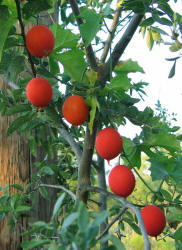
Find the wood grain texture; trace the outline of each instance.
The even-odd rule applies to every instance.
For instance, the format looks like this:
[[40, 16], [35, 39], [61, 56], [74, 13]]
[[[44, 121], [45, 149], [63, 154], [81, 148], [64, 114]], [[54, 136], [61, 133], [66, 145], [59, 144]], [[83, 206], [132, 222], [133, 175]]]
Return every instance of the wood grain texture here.
[[[21, 185], [25, 188], [26, 185], [29, 180], [29, 158], [30, 160], [29, 154], [28, 143], [25, 137], [21, 136], [16, 132], [6, 138], [6, 132], [8, 127], [15, 118], [15, 116], [0, 116], [0, 186], [4, 186], [8, 184], [17, 184]], [[7, 219], [0, 222], [0, 250], [13, 250], [18, 249], [20, 242], [20, 234], [22, 228], [26, 229], [26, 220], [25, 218], [21, 221], [20, 225], [16, 225], [15, 230], [11, 232], [7, 223]], [[7, 86], [0, 77], [0, 88], [6, 91]], [[10, 195], [14, 194], [17, 190], [13, 188], [9, 188]]]

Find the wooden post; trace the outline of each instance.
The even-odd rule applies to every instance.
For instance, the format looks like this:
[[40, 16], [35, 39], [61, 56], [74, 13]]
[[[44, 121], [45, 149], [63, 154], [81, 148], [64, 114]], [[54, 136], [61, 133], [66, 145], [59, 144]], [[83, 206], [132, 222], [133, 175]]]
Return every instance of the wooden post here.
[[[0, 186], [6, 186], [7, 184], [11, 185], [16, 183], [21, 185], [25, 188], [26, 185], [29, 180], [30, 162], [30, 156], [28, 147], [28, 143], [25, 137], [20, 135], [16, 132], [6, 138], [6, 133], [7, 129], [10, 124], [15, 118], [14, 116], [0, 116]], [[0, 250], [13, 250], [18, 249], [20, 242], [20, 234], [22, 229], [26, 229], [27, 222], [25, 218], [21, 221], [21, 225], [16, 225], [15, 229], [12, 233], [7, 223], [7, 218], [0, 222]], [[4, 82], [2, 78], [0, 78], [0, 88], [6, 91], [7, 86]], [[10, 187], [9, 191], [11, 196], [14, 192], [18, 191]]]

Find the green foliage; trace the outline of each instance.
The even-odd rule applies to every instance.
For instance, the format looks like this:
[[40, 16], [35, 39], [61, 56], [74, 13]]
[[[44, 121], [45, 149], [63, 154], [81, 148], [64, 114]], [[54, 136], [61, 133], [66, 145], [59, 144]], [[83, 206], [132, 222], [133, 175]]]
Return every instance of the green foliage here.
[[[10, 136], [15, 132], [24, 134], [29, 141], [29, 148], [35, 163], [35, 174], [30, 176], [31, 182], [26, 184], [26, 190], [17, 183], [0, 188], [0, 219], [8, 218], [8, 223], [13, 231], [16, 224], [20, 225], [22, 216], [31, 217], [32, 207], [36, 199], [36, 191], [49, 203], [52, 199], [49, 194], [50, 185], [46, 185], [45, 181], [55, 178], [57, 184], [54, 188], [59, 188], [76, 193], [80, 193], [80, 182], [89, 182], [95, 185], [99, 184], [98, 175], [101, 171], [95, 158], [94, 143], [94, 136], [100, 128], [110, 126], [117, 129], [121, 128], [121, 134], [123, 141], [123, 149], [117, 162], [126, 164], [135, 172], [136, 180], [136, 186], [135, 191], [127, 200], [140, 208], [149, 203], [157, 204], [164, 209], [167, 219], [167, 225], [161, 237], [167, 240], [167, 244], [160, 240], [156, 242], [152, 241], [154, 249], [172, 249], [175, 241], [176, 247], [180, 248], [182, 235], [181, 197], [182, 183], [182, 167], [180, 127], [174, 126], [175, 114], [170, 114], [158, 102], [154, 111], [149, 106], [140, 111], [137, 104], [145, 99], [145, 88], [149, 84], [143, 81], [133, 82], [131, 73], [144, 73], [144, 69], [135, 61], [131, 59], [124, 61], [117, 60], [113, 69], [111, 59], [109, 72], [103, 72], [105, 64], [100, 58], [100, 51], [104, 53], [109, 45], [107, 59], [113, 51], [113, 61], [118, 52], [116, 43], [123, 31], [127, 31], [127, 25], [133, 23], [137, 15], [144, 14], [140, 27], [140, 32], [146, 37], [148, 46], [150, 50], [157, 44], [163, 44], [167, 39], [171, 40], [170, 52], [179, 54], [167, 59], [172, 65], [168, 78], [175, 76], [176, 65], [181, 57], [182, 43], [180, 39], [182, 31], [182, 18], [180, 14], [173, 11], [168, 1], [160, 0], [152, 4], [147, 0], [129, 0], [119, 1], [116, 10], [112, 1], [84, 0], [73, 1], [39, 0], [27, 0], [23, 2], [18, 1], [2, 0], [0, 4], [0, 24], [1, 28], [0, 43], [0, 72], [7, 84], [17, 87], [0, 91], [0, 111], [2, 116], [13, 116], [13, 120], [6, 131], [6, 135]], [[98, 196], [88, 192], [89, 201], [87, 206], [81, 202], [74, 202], [68, 194], [60, 192], [52, 209], [52, 215], [49, 222], [37, 221], [29, 225], [28, 231], [22, 233], [22, 237], [27, 236], [31, 238], [21, 243], [23, 249], [41, 248], [46, 249], [98, 249], [98, 244], [109, 243], [103, 250], [116, 249], [143, 249], [144, 245], [136, 215], [128, 208], [112, 226], [109, 231], [98, 239], [101, 233], [99, 229], [100, 225], [115, 218], [123, 207], [107, 196], [108, 209], [98, 212], [97, 206], [101, 204]], [[30, 22], [38, 25], [44, 18], [51, 21], [50, 27], [55, 37], [55, 47], [50, 56], [42, 59], [29, 56], [24, 45], [25, 38], [24, 31], [17, 29], [17, 21], [26, 26]], [[27, 84], [33, 76], [32, 67], [34, 67], [37, 75], [44, 77], [51, 82], [53, 90], [53, 99], [49, 105], [40, 110], [30, 104], [26, 96], [26, 88]], [[65, 122], [62, 113], [62, 106], [66, 97], [74, 94], [78, 94], [84, 97], [89, 107], [89, 117], [86, 123], [78, 127], [71, 126]], [[135, 126], [140, 127], [140, 133], [133, 138], [122, 137], [122, 126], [126, 126], [128, 120]], [[53, 16], [55, 5], [60, 11], [60, 23], [54, 23]], [[76, 159], [75, 152], [75, 147], [83, 152], [82, 159]], [[80, 180], [81, 165], [84, 161], [84, 172], [89, 174]], [[110, 32], [110, 20], [112, 20], [118, 21]], [[107, 81], [101, 83], [102, 75], [108, 73]], [[90, 133], [85, 141], [87, 125]], [[105, 33], [112, 39], [105, 40]], [[173, 241], [169, 241], [168, 234]], [[17, 12], [17, 6], [21, 13]], [[54, 158], [54, 164], [50, 163]], [[77, 7], [72, 7], [75, 3]]]
[[73, 81], [83, 82], [85, 79], [85, 73], [87, 65], [84, 59], [84, 52], [77, 48], [74, 48], [74, 49], [64, 52], [60, 54], [57, 54], [53, 57], [56, 59], [60, 62], [61, 62], [64, 67], [64, 71], [70, 76]]
[[8, 6], [3, 5], [0, 5], [0, 13], [1, 17], [0, 24], [2, 31], [1, 31], [0, 48], [0, 61], [1, 63], [1, 59], [4, 45], [7, 38], [9, 32], [12, 26], [16, 21], [16, 17], [14, 15], [10, 15], [10, 13], [7, 7]]
[[87, 8], [83, 8], [82, 10], [81, 8], [81, 12], [79, 16], [85, 20], [85, 22], [80, 25], [80, 31], [81, 35], [85, 41], [86, 48], [89, 45], [95, 36], [100, 27], [99, 28], [100, 20], [100, 16], [95, 13], [95, 11], [93, 11]]

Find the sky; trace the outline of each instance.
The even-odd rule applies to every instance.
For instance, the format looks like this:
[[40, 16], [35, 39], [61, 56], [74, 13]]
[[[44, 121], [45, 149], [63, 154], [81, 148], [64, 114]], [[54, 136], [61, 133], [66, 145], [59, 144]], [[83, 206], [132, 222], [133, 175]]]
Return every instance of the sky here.
[[140, 66], [144, 69], [145, 73], [143, 74], [139, 73], [135, 77], [133, 73], [133, 78], [136, 82], [141, 80], [149, 83], [149, 85], [145, 87], [145, 91], [148, 96], [144, 96], [144, 101], [141, 101], [138, 106], [141, 111], [147, 106], [153, 107], [154, 109], [158, 99], [159, 100], [163, 108], [167, 109], [169, 113], [176, 113], [176, 117], [179, 125], [182, 125], [182, 79], [181, 75], [182, 61], [180, 58], [176, 65], [176, 72], [173, 78], [168, 78], [169, 73], [173, 63], [165, 60], [167, 58], [171, 58], [176, 56], [171, 52], [170, 53], [168, 46], [160, 45], [161, 46], [156, 45], [150, 52], [146, 44], [146, 39], [143, 39], [140, 35], [136, 34], [126, 50], [123, 59], [131, 58], [133, 61], [137, 61]]

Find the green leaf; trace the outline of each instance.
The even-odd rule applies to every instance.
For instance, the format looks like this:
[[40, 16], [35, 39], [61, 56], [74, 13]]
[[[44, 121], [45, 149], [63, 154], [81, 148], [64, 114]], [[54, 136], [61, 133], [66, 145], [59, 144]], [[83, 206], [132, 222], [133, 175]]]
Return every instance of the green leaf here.
[[43, 245], [51, 243], [51, 240], [45, 239], [32, 239], [34, 240], [26, 241], [22, 242], [21, 245], [22, 246], [24, 250], [32, 249], [34, 248], [43, 246]]
[[85, 62], [84, 55], [83, 51], [82, 51], [77, 48], [66, 51], [66, 52], [63, 53], [54, 55], [55, 58], [60, 62], [61, 62], [64, 68], [65, 73], [67, 73], [72, 79], [72, 80], [80, 82], [88, 82], [88, 80], [86, 76], [85, 77], [86, 66], [87, 68], [87, 63]]
[[162, 180], [167, 176], [169, 175], [167, 170], [165, 169], [165, 165], [161, 162], [159, 160], [152, 158], [149, 159], [149, 160], [151, 164], [150, 168], [152, 180], [154, 181], [157, 180]]
[[153, 17], [148, 17], [150, 18], [145, 19], [141, 24], [142, 27], [151, 26], [155, 21]]
[[0, 214], [6, 212], [8, 212], [12, 209], [8, 206], [6, 206], [1, 204], [0, 207]]
[[169, 26], [172, 26], [174, 24], [168, 19], [163, 17], [161, 18], [157, 18], [157, 20], [156, 21], [161, 24]]
[[106, 219], [108, 215], [108, 214], [107, 210], [105, 210], [103, 211], [98, 214], [97, 215], [95, 219], [92, 224], [92, 227], [95, 227], [99, 225], [106, 220]]
[[25, 232], [24, 232], [20, 235], [25, 236], [26, 236], [34, 234], [40, 231], [42, 227], [43, 228], [45, 229], [47, 225], [45, 222], [41, 221], [38, 221], [32, 224], [32, 228], [29, 230]]
[[30, 105], [31, 104], [18, 104], [16, 105], [11, 107], [6, 111], [6, 115], [12, 115], [18, 113], [27, 111], [31, 111], [32, 109]]
[[38, 119], [34, 119], [26, 122], [24, 125], [22, 129], [22, 131], [30, 131], [36, 127], [40, 126], [39, 127], [43, 124], [43, 121], [41, 119], [37, 118]]
[[34, 114], [26, 114], [24, 115], [23, 115], [19, 117], [12, 122], [8, 128], [6, 135], [7, 137], [15, 131], [19, 129], [24, 126], [24, 123], [30, 121], [32, 119], [33, 115]]
[[57, 200], [54, 206], [53, 210], [52, 219], [53, 219], [58, 212], [62, 204], [65, 197], [65, 193], [64, 193], [61, 195], [60, 196]]
[[39, 191], [43, 198], [47, 199], [45, 200], [50, 200], [50, 198], [45, 187], [41, 187], [40, 186]]
[[134, 72], [132, 73], [139, 72], [144, 73], [144, 71], [142, 67], [140, 67], [136, 61], [132, 61], [130, 58], [129, 60], [122, 62], [120, 62], [115, 66], [114, 71], [118, 73], [129, 73]]
[[90, 120], [89, 121], [88, 125], [90, 133], [92, 134], [93, 128], [93, 123], [95, 118], [97, 107], [99, 106], [96, 96], [90, 96], [92, 97], [88, 97], [86, 100], [86, 102], [91, 108], [91, 109], [89, 113]]
[[51, 56], [50, 54], [48, 58], [49, 64], [50, 73], [53, 75], [56, 75], [60, 73], [60, 71], [59, 62], [52, 57], [52, 53]]
[[39, 174], [42, 176], [47, 176], [47, 175], [51, 176], [54, 175], [54, 172], [50, 167], [46, 166], [44, 167], [43, 167], [39, 170]]
[[127, 75], [127, 73], [119, 73], [116, 77], [112, 78], [110, 84], [107, 86], [112, 90], [120, 90], [127, 91], [131, 86], [131, 85], [130, 81]]
[[130, 139], [123, 136], [122, 135], [123, 145], [124, 151], [126, 155], [130, 155], [130, 157], [135, 154], [137, 146], [136, 148], [136, 146], [134, 142]]
[[176, 65], [176, 61], [174, 61], [174, 63], [172, 67], [168, 76], [168, 78], [172, 78], [175, 74]]
[[182, 50], [182, 43], [181, 43], [177, 40], [170, 46], [170, 50], [173, 52], [176, 52], [180, 50], [181, 48]]
[[112, 235], [110, 238], [111, 242], [116, 246], [117, 250], [126, 250], [125, 246], [123, 244], [116, 236]]
[[81, 35], [85, 42], [86, 48], [89, 45], [95, 36], [98, 30], [99, 30], [100, 16], [94, 12], [95, 11], [89, 9], [85, 7], [82, 10], [81, 8], [81, 12], [79, 16], [80, 17], [84, 19], [84, 21], [80, 26], [80, 31]]
[[167, 220], [172, 222], [175, 221], [182, 222], [182, 210], [178, 208], [173, 207], [169, 207], [168, 210], [167, 216]]
[[179, 151], [181, 147], [180, 148], [180, 143], [177, 139], [175, 135], [171, 134], [168, 134], [168, 133], [164, 131], [160, 131], [159, 133], [155, 134], [153, 133], [151, 137], [148, 140], [144, 141], [144, 145], [147, 145], [151, 147], [154, 146], [159, 146], [164, 148], [168, 150], [173, 152], [178, 151]]
[[163, 189], [161, 189], [160, 192], [162, 193], [163, 197], [170, 201], [172, 200], [172, 196], [171, 195], [167, 190]]
[[167, 2], [168, 1], [159, 1], [159, 8], [167, 14], [170, 18], [172, 20], [173, 15], [174, 13], [170, 6]]
[[149, 29], [147, 33], [147, 45], [150, 50], [153, 48], [154, 42], [152, 34], [152, 29]]
[[68, 229], [66, 228], [69, 227], [78, 217], [78, 212], [75, 212], [71, 214], [64, 220], [62, 227], [62, 230]]
[[139, 145], [137, 148], [136, 146], [136, 149], [133, 155], [130, 156], [130, 161], [132, 164], [133, 165], [137, 167], [138, 168], [142, 167], [141, 166], [141, 149]]
[[176, 240], [180, 240], [182, 243], [182, 226], [178, 228], [174, 234], [175, 241]]
[[68, 29], [64, 29], [61, 25], [57, 24], [54, 25], [50, 27], [55, 37], [55, 45], [54, 49], [55, 51], [59, 51], [64, 48], [75, 48], [79, 39], [78, 35], [76, 35], [69, 30]]
[[175, 167], [171, 173], [170, 172], [171, 177], [175, 180], [174, 181], [178, 183], [178, 185], [182, 186], [182, 157], [179, 157], [179, 155], [176, 162], [175, 160]]
[[26, 1], [26, 2], [23, 7], [22, 10], [24, 19], [28, 19], [32, 16], [36, 16], [35, 15], [40, 13], [41, 11], [45, 11], [51, 8], [53, 6], [50, 4], [50, 0], [39, 0], [38, 4], [37, 5], [37, 0], [33, 0], [29, 1]]
[[78, 222], [79, 230], [82, 232], [84, 232], [88, 226], [89, 224], [89, 215], [86, 207], [84, 203], [82, 202], [81, 201], [79, 208], [79, 213]]
[[91, 227], [87, 225], [87, 227], [85, 229], [84, 234], [86, 243], [88, 247], [88, 248], [92, 248], [93, 249], [92, 247], [96, 240], [97, 239], [95, 239], [99, 231], [99, 227], [98, 226], [96, 227]]
[[16, 213], [21, 212], [26, 212], [31, 210], [31, 207], [30, 206], [20, 205], [22, 206], [18, 206], [15, 210]]
[[7, 7], [3, 5], [1, 5], [0, 8], [0, 25], [1, 29], [0, 42], [0, 63], [1, 61], [2, 53], [5, 41], [6, 41], [8, 34], [12, 26], [16, 21], [16, 16], [12, 15], [11, 16]]
[[18, 190], [23, 192], [24, 190], [24, 189], [21, 185], [17, 184], [12, 184], [11, 187], [16, 188]]
[[16, 55], [18, 56], [13, 57], [13, 58], [8, 68], [9, 73], [10, 71], [9, 79], [15, 81], [20, 73], [24, 71], [25, 68], [24, 67], [25, 61], [24, 56]]

